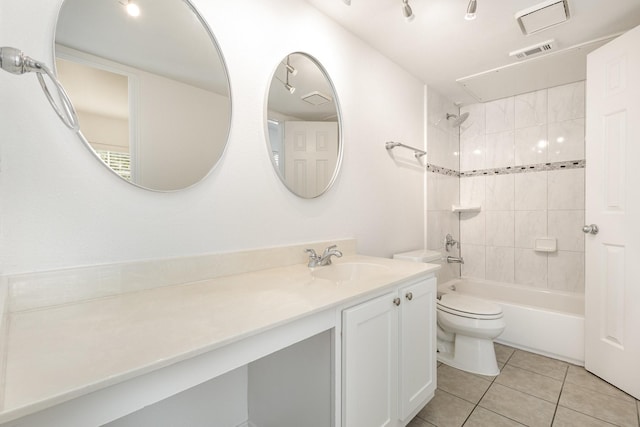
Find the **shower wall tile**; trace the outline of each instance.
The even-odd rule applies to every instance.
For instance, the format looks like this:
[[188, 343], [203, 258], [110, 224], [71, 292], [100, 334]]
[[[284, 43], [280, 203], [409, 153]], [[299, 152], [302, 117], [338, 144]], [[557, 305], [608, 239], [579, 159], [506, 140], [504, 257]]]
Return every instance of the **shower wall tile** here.
[[485, 104], [486, 112], [486, 127], [485, 129], [487, 134], [512, 130], [515, 128], [514, 105], [514, 97], [510, 97], [489, 102]]
[[485, 213], [486, 217], [485, 221], [486, 227], [486, 236], [485, 241], [487, 246], [506, 247], [514, 247], [514, 211], [489, 211]]
[[450, 176], [429, 172], [427, 176], [427, 209], [431, 211], [451, 211], [452, 204], [458, 204], [459, 196], [459, 178], [457, 177]]
[[516, 248], [515, 251], [514, 261], [515, 265], [515, 283], [531, 286], [546, 288], [547, 286], [547, 271], [548, 265], [546, 253], [535, 252], [534, 250], [528, 249]]
[[541, 172], [525, 173], [514, 175], [515, 195], [515, 203], [514, 201], [515, 210], [543, 210], [547, 209], [547, 190], [548, 172], [542, 170]]
[[514, 174], [509, 174], [507, 175], [498, 175], [486, 177], [486, 199], [485, 203], [487, 211], [499, 211], [514, 210]]
[[533, 92], [526, 93], [521, 95], [515, 96], [514, 106], [515, 112], [515, 128], [517, 129], [545, 124], [547, 123], [547, 90], [544, 89]]
[[498, 247], [486, 246], [486, 268], [485, 279], [500, 282], [514, 283], [515, 279], [514, 270], [514, 248], [502, 247]]
[[585, 117], [585, 82], [582, 81], [548, 89], [548, 123], [560, 122], [562, 121]]
[[559, 251], [548, 255], [548, 288], [556, 290], [584, 293], [584, 253], [578, 252]]
[[485, 135], [480, 135], [462, 139], [460, 143], [460, 170], [478, 170], [486, 168], [486, 162], [485, 153], [486, 149], [485, 144]]
[[485, 167], [490, 169], [514, 166], [514, 131], [506, 131], [486, 135], [485, 144]]
[[547, 236], [547, 210], [541, 210], [539, 211], [515, 211], [515, 227], [514, 243], [516, 248], [524, 248], [533, 249], [536, 238]]
[[571, 120], [549, 124], [548, 133], [548, 138], [549, 142], [548, 149], [548, 162], [554, 162], [585, 159], [585, 122], [584, 118]]
[[468, 212], [466, 213], [460, 213], [460, 228], [461, 244], [485, 245], [485, 220], [486, 212]]
[[558, 251], [565, 251], [584, 252], [585, 242], [585, 235], [582, 231], [582, 227], [585, 223], [585, 214], [584, 210], [565, 210], [561, 211], [551, 210], [548, 213], [548, 232], [549, 236], [557, 237]]
[[585, 199], [584, 194], [585, 190], [584, 183], [584, 169], [569, 169], [565, 170], [554, 171], [548, 175], [548, 188], [547, 192], [548, 198], [548, 209], [553, 210], [584, 210], [585, 206]]
[[[534, 172], [520, 171], [518, 167], [584, 159], [585, 89], [584, 81], [537, 91], [495, 101], [462, 107], [461, 112], [470, 112], [469, 118], [461, 127], [460, 170], [464, 172], [479, 170], [480, 174], [472, 177], [464, 176], [460, 179], [460, 205], [481, 205], [481, 213], [460, 213], [461, 253], [466, 263], [461, 267], [463, 276], [503, 281], [514, 281], [519, 284], [577, 292], [584, 292], [584, 235], [580, 232], [584, 221], [584, 169], [555, 169]], [[557, 238], [559, 252], [549, 254], [533, 250], [535, 239], [546, 236]], [[514, 167], [515, 174], [504, 170], [496, 175], [492, 169]]]
[[547, 162], [548, 141], [547, 140], [547, 125], [538, 125], [538, 126], [516, 129], [514, 139], [514, 163], [516, 166], [538, 164]]
[[486, 246], [482, 245], [477, 245], [465, 244], [462, 248], [463, 257], [465, 262], [461, 267], [461, 275], [465, 277], [469, 277], [481, 279], [485, 279], [485, 256]]
[[427, 213], [427, 249], [444, 252], [444, 241], [446, 234], [451, 234], [456, 240], [460, 239], [458, 215], [451, 212], [439, 211], [431, 211]]
[[486, 189], [486, 181], [487, 177], [481, 176], [465, 178], [460, 180], [460, 204], [470, 206], [480, 206], [485, 207]]

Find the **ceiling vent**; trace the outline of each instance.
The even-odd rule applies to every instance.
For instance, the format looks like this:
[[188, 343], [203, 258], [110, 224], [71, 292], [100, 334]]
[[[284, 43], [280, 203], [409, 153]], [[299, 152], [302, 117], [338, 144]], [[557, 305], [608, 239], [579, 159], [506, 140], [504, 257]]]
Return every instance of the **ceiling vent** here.
[[302, 100], [312, 105], [316, 106], [324, 104], [332, 101], [331, 97], [322, 93], [318, 91], [313, 91], [301, 97]]
[[523, 34], [527, 35], [536, 33], [567, 21], [570, 15], [567, 0], [549, 0], [516, 13], [515, 17]]
[[520, 60], [539, 55], [545, 53], [547, 53], [555, 49], [555, 41], [552, 39], [541, 43], [527, 47], [526, 48], [510, 52], [508, 56], [515, 57]]

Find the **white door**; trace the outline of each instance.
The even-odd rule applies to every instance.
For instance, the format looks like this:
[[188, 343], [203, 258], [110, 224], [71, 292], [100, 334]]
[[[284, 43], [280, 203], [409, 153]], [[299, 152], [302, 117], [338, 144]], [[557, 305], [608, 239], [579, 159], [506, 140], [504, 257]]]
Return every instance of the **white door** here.
[[434, 394], [436, 386], [436, 285], [436, 279], [434, 278], [400, 289], [401, 302], [400, 309], [400, 390], [400, 418], [404, 421], [418, 409]]
[[394, 302], [397, 294], [393, 292], [343, 311], [343, 370], [344, 374], [343, 405], [344, 426], [353, 427], [394, 427], [397, 423], [397, 339], [398, 317], [397, 308]]
[[598, 234], [587, 234], [586, 241], [585, 368], [635, 397], [640, 398], [640, 169], [640, 56], [640, 27], [638, 27], [588, 55], [587, 72], [586, 185], [586, 224], [596, 224], [599, 228]]
[[338, 131], [337, 122], [322, 122], [288, 121], [285, 124], [285, 166], [284, 177], [288, 185], [296, 194], [306, 197], [315, 197], [324, 192], [333, 176], [338, 157]]

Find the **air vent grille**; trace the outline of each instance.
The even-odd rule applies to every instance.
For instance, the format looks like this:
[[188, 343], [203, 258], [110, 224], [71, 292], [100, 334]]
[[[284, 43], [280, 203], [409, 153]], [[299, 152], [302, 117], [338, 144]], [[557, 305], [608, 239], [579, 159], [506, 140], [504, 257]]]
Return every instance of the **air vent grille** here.
[[549, 40], [539, 44], [527, 47], [523, 49], [517, 50], [509, 53], [509, 56], [515, 57], [518, 59], [523, 59], [542, 54], [550, 51], [555, 48], [555, 44], [554, 40]]

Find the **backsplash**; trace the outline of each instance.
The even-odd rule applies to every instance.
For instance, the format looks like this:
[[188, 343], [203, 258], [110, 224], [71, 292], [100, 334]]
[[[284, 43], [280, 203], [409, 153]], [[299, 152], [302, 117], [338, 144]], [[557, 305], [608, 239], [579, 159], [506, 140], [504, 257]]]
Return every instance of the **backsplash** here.
[[[584, 223], [584, 167], [585, 88], [584, 81], [507, 98], [463, 107], [460, 112], [470, 112], [470, 118], [462, 125], [460, 140], [460, 205], [482, 205], [481, 212], [460, 214], [460, 237], [465, 263], [462, 267], [462, 276], [568, 291], [584, 292], [584, 236], [580, 229]], [[557, 238], [558, 252], [537, 252], [533, 250], [535, 238], [548, 237]]]

